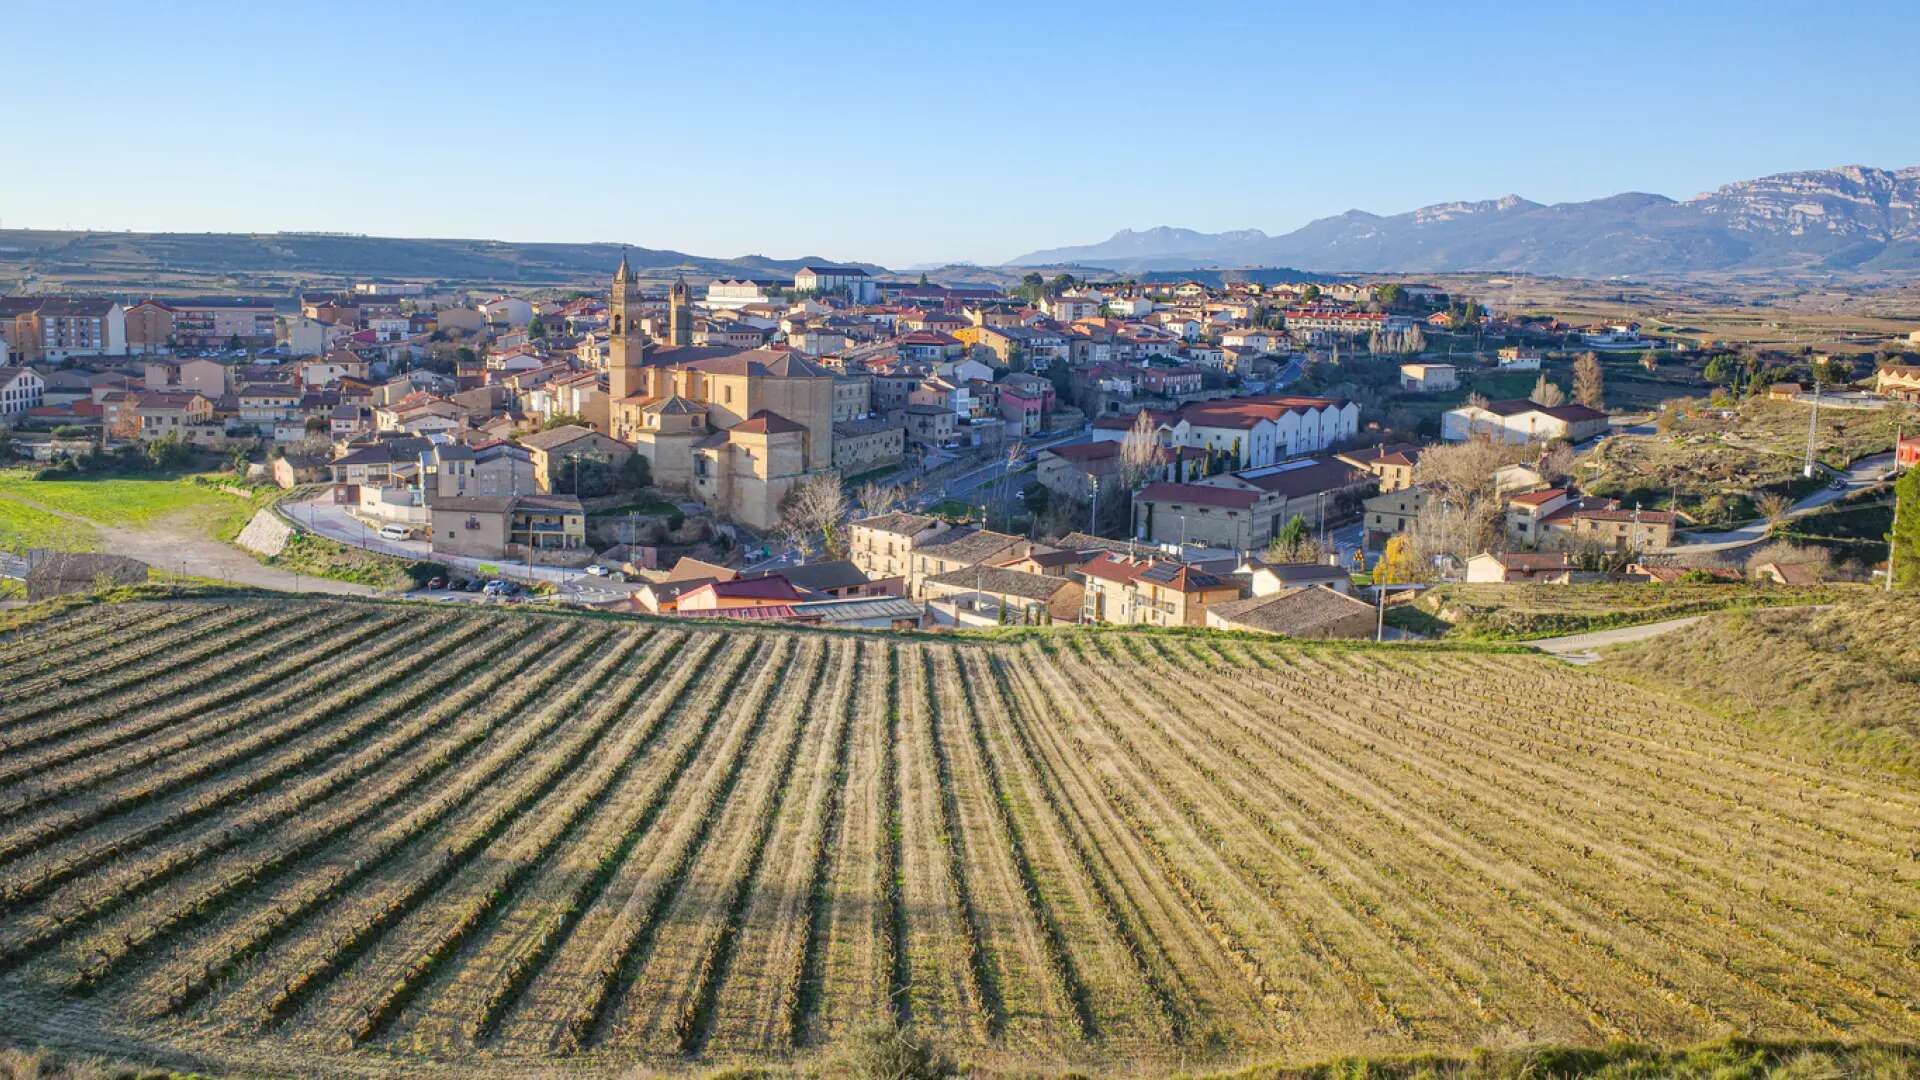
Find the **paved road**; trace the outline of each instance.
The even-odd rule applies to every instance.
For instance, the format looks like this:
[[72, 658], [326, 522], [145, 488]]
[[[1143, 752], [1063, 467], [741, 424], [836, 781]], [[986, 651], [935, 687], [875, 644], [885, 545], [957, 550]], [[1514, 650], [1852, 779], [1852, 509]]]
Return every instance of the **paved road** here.
[[1658, 622], [1554, 638], [1540, 639], [1527, 643], [1572, 664], [1581, 665], [1593, 663], [1600, 658], [1598, 650], [1605, 647], [1635, 642], [1659, 636], [1698, 623], [1704, 616], [1696, 615]]
[[[1885, 480], [1893, 472], [1894, 458], [1892, 452], [1868, 457], [1856, 462], [1839, 476], [1845, 481], [1845, 488], [1824, 487], [1795, 503], [1787, 515], [1789, 519], [1805, 515], [1842, 499], [1854, 492]], [[1766, 521], [1759, 521], [1732, 530], [1710, 533], [1694, 533], [1687, 542], [1677, 544], [1668, 551], [1686, 553], [1697, 553], [1735, 549], [1755, 544], [1765, 539], [1771, 527]]]

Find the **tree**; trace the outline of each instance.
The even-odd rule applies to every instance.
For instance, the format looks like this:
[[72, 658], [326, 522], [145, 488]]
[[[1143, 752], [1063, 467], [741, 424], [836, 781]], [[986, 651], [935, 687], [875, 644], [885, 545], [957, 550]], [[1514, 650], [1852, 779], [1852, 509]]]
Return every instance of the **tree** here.
[[1149, 413], [1143, 409], [1137, 415], [1134, 423], [1123, 438], [1119, 459], [1119, 472], [1122, 489], [1132, 491], [1146, 479], [1160, 459], [1161, 451], [1157, 428]]
[[1647, 373], [1656, 373], [1659, 366], [1659, 360], [1657, 354], [1654, 350], [1650, 349], [1640, 357], [1640, 365]]
[[1301, 290], [1300, 297], [1302, 303], [1307, 304], [1311, 304], [1317, 302], [1321, 296], [1321, 291], [1318, 285], [1309, 283]]
[[1403, 303], [1405, 299], [1405, 291], [1402, 286], [1396, 283], [1391, 283], [1375, 288], [1375, 299], [1383, 306], [1391, 308]]
[[1754, 500], [1755, 509], [1771, 528], [1778, 526], [1786, 520], [1792, 508], [1792, 500], [1787, 496], [1778, 492], [1766, 492]]
[[168, 434], [148, 444], [146, 454], [151, 464], [160, 469], [174, 469], [184, 465], [191, 459], [191, 450], [180, 438], [177, 434]]
[[1566, 397], [1563, 391], [1543, 373], [1537, 380], [1535, 385], [1529, 396], [1536, 404], [1546, 407], [1555, 407], [1565, 403]]
[[1296, 513], [1276, 532], [1265, 552], [1266, 559], [1271, 562], [1295, 562], [1317, 557], [1318, 551], [1309, 526], [1302, 515]]
[[829, 558], [845, 557], [845, 541], [841, 527], [847, 516], [848, 506], [842, 486], [836, 473], [829, 471], [809, 475], [793, 486], [781, 503], [780, 531], [803, 556], [812, 551], [815, 535], [820, 538], [822, 549]]
[[621, 465], [618, 484], [621, 490], [629, 492], [636, 492], [651, 486], [650, 461], [638, 452], [629, 455]]
[[1419, 568], [1411, 538], [1403, 532], [1389, 538], [1381, 556], [1376, 563], [1372, 577], [1375, 585], [1402, 584], [1413, 582]]
[[1604, 409], [1604, 375], [1599, 359], [1595, 353], [1588, 350], [1575, 359], [1574, 370], [1575, 399], [1581, 404], [1596, 410]]
[[303, 427], [308, 436], [327, 434], [329, 423], [325, 417], [315, 416], [309, 416], [305, 421]]
[[533, 339], [544, 339], [547, 335], [547, 329], [541, 317], [537, 314], [531, 318], [527, 328], [528, 336]]
[[1710, 358], [1703, 368], [1702, 376], [1707, 382], [1718, 385], [1724, 385], [1732, 379], [1736, 370], [1736, 362], [1732, 357], [1722, 354]]
[[551, 414], [542, 422], [540, 430], [546, 431], [565, 426], [590, 426], [584, 418], [577, 414], [556, 412]]
[[1747, 557], [1745, 565], [1749, 572], [1768, 564], [1797, 567], [1818, 581], [1824, 581], [1833, 576], [1835, 570], [1831, 553], [1827, 548], [1810, 545], [1797, 545], [1783, 540], [1769, 543], [1755, 550]]
[[1405, 351], [1410, 354], [1417, 354], [1424, 351], [1427, 344], [1421, 327], [1417, 324], [1408, 329], [1403, 337]]
[[919, 276], [918, 281], [918, 285], [924, 287], [930, 285], [928, 274], [923, 271]]
[[605, 462], [576, 455], [565, 455], [555, 473], [554, 488], [557, 493], [574, 494], [584, 498], [596, 497], [614, 493], [616, 481], [616, 475], [612, 467]]
[[1502, 535], [1504, 502], [1496, 487], [1495, 472], [1501, 467], [1527, 457], [1529, 449], [1478, 437], [1458, 444], [1426, 448], [1415, 468], [1414, 481], [1426, 494], [1413, 526], [1413, 541], [1418, 562], [1429, 567], [1440, 556], [1458, 563], [1493, 547]]
[[870, 481], [860, 484], [855, 492], [855, 498], [865, 515], [876, 516], [889, 513], [902, 507], [909, 501], [911, 492], [906, 486]]
[[1903, 589], [1920, 588], [1920, 467], [1911, 467], [1895, 484], [1896, 506], [1896, 521], [1890, 536], [1890, 569], [1894, 586]]

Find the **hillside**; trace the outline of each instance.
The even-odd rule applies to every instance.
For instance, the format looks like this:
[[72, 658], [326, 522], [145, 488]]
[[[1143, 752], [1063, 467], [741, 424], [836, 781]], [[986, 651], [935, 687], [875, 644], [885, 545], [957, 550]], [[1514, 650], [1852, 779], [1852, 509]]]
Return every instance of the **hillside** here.
[[[782, 260], [754, 256], [716, 258], [605, 243], [519, 243], [483, 240], [376, 237], [312, 233], [255, 234], [62, 232], [38, 230], [0, 230], [0, 283], [32, 275], [36, 280], [149, 283], [166, 276], [349, 279], [410, 279], [454, 283], [472, 282], [602, 286], [624, 252], [636, 270], [724, 276], [788, 276], [804, 263], [829, 261], [815, 258]], [[883, 269], [873, 264], [859, 264], [876, 273]]]
[[1390, 216], [1353, 209], [1275, 237], [1254, 229], [1211, 234], [1170, 227], [1119, 232], [1102, 243], [1032, 252], [1009, 260], [1016, 265], [1086, 264], [1131, 271], [1201, 266], [1294, 266], [1320, 271], [1431, 272], [1490, 270], [1587, 277], [1741, 271], [1868, 272], [1912, 277], [1920, 274], [1920, 166], [1895, 170], [1849, 166], [1780, 174], [1731, 184], [1682, 202], [1654, 194], [1628, 193], [1587, 201], [1544, 205], [1513, 194], [1490, 200], [1441, 203]]
[[1538, 656], [1467, 648], [1303, 645], [1211, 635], [1030, 630], [969, 638], [835, 633], [344, 601], [297, 605], [240, 596], [47, 609], [0, 636], [0, 1001], [8, 1039], [236, 1073], [525, 1075], [550, 1064], [583, 1075], [828, 1058], [874, 1021], [905, 1023], [985, 1073], [1151, 1073], [1357, 1053], [1400, 1053], [1521, 1042], [1682, 1044], [1734, 1030], [1779, 1037], [1915, 1039], [1920, 1023], [1909, 1007], [1920, 913], [1908, 848], [1920, 822], [1920, 789], [1769, 743], [1738, 723]]
[[1615, 653], [1602, 662], [1601, 669], [1647, 684], [1673, 687], [1785, 731], [1801, 733], [1920, 774], [1920, 607], [1909, 597], [1873, 595], [1832, 606], [1797, 610], [1753, 610], [1717, 616], [1654, 641]]

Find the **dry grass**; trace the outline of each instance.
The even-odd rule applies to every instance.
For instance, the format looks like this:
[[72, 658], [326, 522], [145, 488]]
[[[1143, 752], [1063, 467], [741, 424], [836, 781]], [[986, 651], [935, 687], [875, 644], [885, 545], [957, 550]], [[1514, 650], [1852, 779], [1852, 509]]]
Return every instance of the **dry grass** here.
[[1679, 688], [1702, 699], [1731, 706], [1781, 728], [1804, 731], [1838, 745], [1853, 746], [1882, 761], [1920, 771], [1920, 603], [1910, 596], [1866, 590], [1835, 606], [1811, 610], [1753, 610], [1721, 616], [1608, 657], [1602, 668], [1639, 680]]
[[[1920, 1022], [1904, 1003], [1920, 960], [1910, 838], [1920, 829], [1920, 792], [1905, 778], [1863, 774], [1742, 723], [1539, 657], [1498, 652], [1314, 647], [1207, 635], [1037, 634], [961, 642], [325, 601], [301, 606], [228, 598], [58, 609], [0, 639], [0, 681], [35, 690], [0, 701], [0, 1000], [12, 1038], [232, 1064], [234, 1072], [520, 1074], [548, 1067], [590, 1074], [639, 1068], [936, 1075], [952, 1062], [988, 1073], [1128, 1074], [1478, 1045], [1685, 1043], [1739, 1029], [1780, 1037], [1913, 1039]], [[926, 1044], [872, 1034], [909, 1024]]]
[[[1523, 640], [1589, 632], [1735, 608], [1815, 604], [1864, 592], [1864, 587], [1843, 585], [1797, 588], [1745, 583], [1683, 584], [1602, 583], [1571, 585], [1541, 585], [1518, 583], [1448, 584], [1423, 591], [1411, 606], [1423, 615], [1422, 626], [1428, 632], [1460, 637]], [[1399, 621], [1412, 626], [1404, 616]]]

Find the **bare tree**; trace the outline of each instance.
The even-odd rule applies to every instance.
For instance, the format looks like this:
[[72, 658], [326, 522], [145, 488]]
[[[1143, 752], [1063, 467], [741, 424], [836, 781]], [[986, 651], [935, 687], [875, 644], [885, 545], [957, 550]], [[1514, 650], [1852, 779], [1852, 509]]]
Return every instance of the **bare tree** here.
[[1555, 407], [1565, 403], [1566, 395], [1557, 384], [1553, 382], [1543, 373], [1537, 380], [1530, 397], [1536, 404], [1546, 407]]
[[1574, 471], [1576, 457], [1570, 445], [1560, 444], [1542, 454], [1534, 468], [1548, 483], [1561, 484], [1571, 479]]
[[1575, 398], [1581, 404], [1597, 410], [1604, 408], [1604, 372], [1595, 352], [1587, 351], [1576, 358], [1574, 366], [1574, 378]]
[[780, 531], [803, 556], [812, 553], [816, 535], [828, 558], [842, 558], [845, 553], [846, 543], [842, 528], [848, 512], [848, 504], [837, 473], [829, 471], [807, 476], [792, 487], [782, 501]]
[[1767, 492], [1754, 499], [1755, 508], [1770, 528], [1776, 527], [1785, 521], [1791, 513], [1793, 502], [1788, 496], [1778, 492]]
[[1455, 445], [1430, 447], [1423, 452], [1415, 469], [1414, 481], [1424, 492], [1424, 502], [1414, 522], [1414, 549], [1421, 566], [1432, 566], [1436, 558], [1444, 556], [1457, 563], [1498, 546], [1503, 533], [1502, 512], [1505, 504], [1497, 488], [1495, 471], [1524, 457], [1528, 449], [1478, 437]]
[[1658, 355], [1654, 350], [1650, 349], [1640, 357], [1640, 366], [1649, 373], [1657, 372], [1659, 365]]
[[1826, 548], [1809, 545], [1796, 545], [1786, 541], [1774, 541], [1757, 549], [1746, 559], [1746, 567], [1750, 572], [1758, 567], [1771, 563], [1776, 565], [1800, 567], [1820, 582], [1834, 577], [1835, 569], [1832, 553]]
[[883, 515], [899, 509], [910, 501], [913, 493], [912, 485], [887, 484], [876, 481], [867, 481], [856, 487], [855, 497], [864, 514], [871, 516]]
[[1161, 458], [1161, 449], [1156, 425], [1147, 411], [1142, 410], [1123, 439], [1119, 457], [1119, 471], [1123, 489], [1130, 491], [1137, 487], [1152, 471]]

